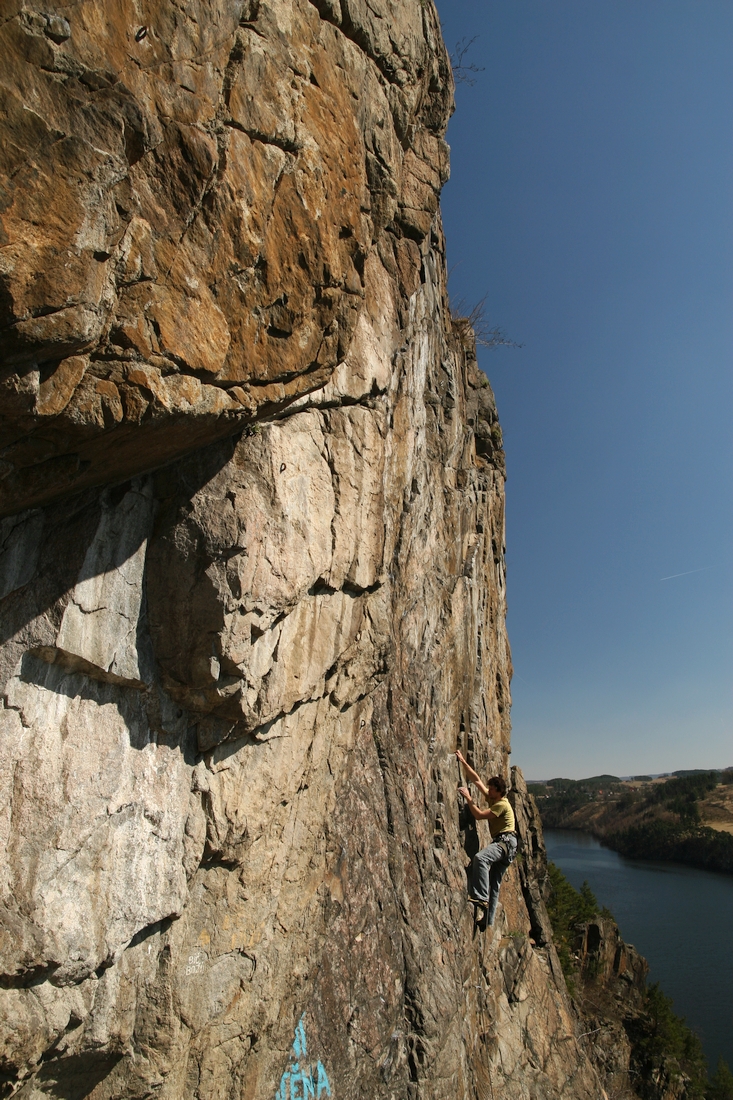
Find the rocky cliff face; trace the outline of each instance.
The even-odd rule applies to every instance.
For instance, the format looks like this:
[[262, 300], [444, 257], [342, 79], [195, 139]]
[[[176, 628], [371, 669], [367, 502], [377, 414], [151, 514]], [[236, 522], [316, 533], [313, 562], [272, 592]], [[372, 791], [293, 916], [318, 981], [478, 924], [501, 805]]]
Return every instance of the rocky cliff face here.
[[48, 9], [8, 0], [2, 21], [2, 142], [0, 567], [2, 579], [0, 1073], [6, 1095], [111, 1098], [482, 1097], [597, 1097], [604, 1094], [564, 987], [537, 884], [542, 842], [519, 775], [514, 786], [526, 853], [506, 877], [497, 927], [483, 935], [474, 928], [463, 869], [479, 840], [457, 807], [457, 744], [486, 772], [507, 772], [511, 664], [505, 632], [504, 469], [496, 408], [463, 326], [454, 332], [447, 304], [438, 194], [448, 172], [443, 134], [452, 102], [451, 74], [431, 0], [293, 0], [60, 2]]

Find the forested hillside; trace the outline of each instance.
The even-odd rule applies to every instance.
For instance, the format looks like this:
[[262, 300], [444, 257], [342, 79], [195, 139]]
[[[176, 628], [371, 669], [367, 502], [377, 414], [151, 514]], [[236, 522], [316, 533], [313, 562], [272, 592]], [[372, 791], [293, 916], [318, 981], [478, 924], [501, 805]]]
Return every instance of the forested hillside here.
[[578, 829], [590, 832], [627, 857], [674, 860], [717, 871], [733, 873], [733, 769], [679, 773], [664, 777], [640, 776], [628, 781], [608, 774], [582, 780], [556, 779], [529, 787], [537, 801], [544, 827]]

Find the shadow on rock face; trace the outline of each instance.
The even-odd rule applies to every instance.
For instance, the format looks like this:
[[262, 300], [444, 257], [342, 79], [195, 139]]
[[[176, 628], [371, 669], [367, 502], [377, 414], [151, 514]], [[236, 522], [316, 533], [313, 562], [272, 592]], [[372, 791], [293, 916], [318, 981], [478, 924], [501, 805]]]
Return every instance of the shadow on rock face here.
[[88, 1052], [83, 1055], [70, 1056], [42, 1067], [35, 1079], [36, 1088], [44, 1095], [60, 1100], [85, 1100], [99, 1083], [105, 1079], [120, 1060], [123, 1055], [104, 1052], [96, 1054]]
[[[199, 726], [199, 748], [255, 730], [263, 740], [273, 721], [310, 701], [328, 696], [337, 708], [349, 706], [374, 686], [387, 671], [390, 645], [386, 604], [388, 588], [382, 570], [384, 539], [380, 477], [384, 444], [371, 413], [357, 407], [323, 413], [313, 410], [265, 426], [261, 432], [240, 438], [225, 468], [220, 461], [221, 449], [211, 449], [158, 473], [155, 481], [159, 512], [148, 553], [147, 589], [150, 631], [165, 691], [194, 714], [208, 716]], [[365, 483], [369, 494], [362, 494], [358, 479]]]
[[[147, 625], [146, 554], [157, 508], [151, 478], [142, 478], [40, 510], [27, 511], [0, 521], [0, 618], [2, 622], [0, 738], [0, 800], [3, 806], [3, 859], [0, 874], [0, 907], [13, 935], [0, 938], [0, 983], [19, 992], [47, 977], [52, 990], [92, 981], [142, 929], [181, 913], [187, 894], [187, 877], [200, 862], [205, 830], [200, 795], [191, 795], [191, 771], [196, 759], [195, 723], [161, 690]], [[46, 1032], [30, 1013], [28, 1028], [42, 1040]], [[231, 451], [218, 452], [223, 463]]]
[[[139, 687], [153, 678], [150, 649], [147, 639], [145, 584], [146, 552], [157, 508], [151, 478], [144, 476], [101, 491], [91, 490], [65, 502], [42, 509], [32, 509], [0, 520], [0, 683], [5, 683], [24, 652], [31, 650], [46, 661], [60, 661], [68, 669], [81, 668], [92, 677]], [[227, 462], [234, 444], [228, 442], [211, 449], [216, 453], [206, 473]]]

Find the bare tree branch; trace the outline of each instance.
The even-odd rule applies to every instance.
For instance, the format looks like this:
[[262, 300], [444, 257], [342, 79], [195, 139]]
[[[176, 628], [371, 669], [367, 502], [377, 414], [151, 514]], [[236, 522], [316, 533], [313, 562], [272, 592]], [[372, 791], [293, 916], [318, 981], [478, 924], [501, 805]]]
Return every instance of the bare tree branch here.
[[486, 296], [469, 308], [463, 298], [451, 303], [451, 318], [454, 331], [462, 342], [469, 338], [472, 332], [476, 345], [491, 349], [501, 346], [516, 348], [520, 348], [524, 346], [512, 340], [497, 326], [490, 327], [485, 315], [486, 303]]
[[464, 38], [458, 41], [450, 58], [455, 84], [463, 83], [472, 86], [477, 82], [473, 75], [484, 71], [484, 66], [479, 67], [473, 64], [468, 64], [465, 59], [468, 51], [479, 36], [477, 35], [469, 39]]

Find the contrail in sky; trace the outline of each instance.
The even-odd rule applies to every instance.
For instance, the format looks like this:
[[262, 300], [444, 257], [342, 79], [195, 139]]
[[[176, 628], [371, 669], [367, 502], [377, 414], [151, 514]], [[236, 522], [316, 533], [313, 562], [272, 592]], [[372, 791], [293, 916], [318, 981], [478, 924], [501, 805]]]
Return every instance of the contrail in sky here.
[[713, 567], [703, 567], [698, 569], [687, 571], [680, 573], [661, 578], [660, 577], [660, 582], [695, 573], [706, 570]]

